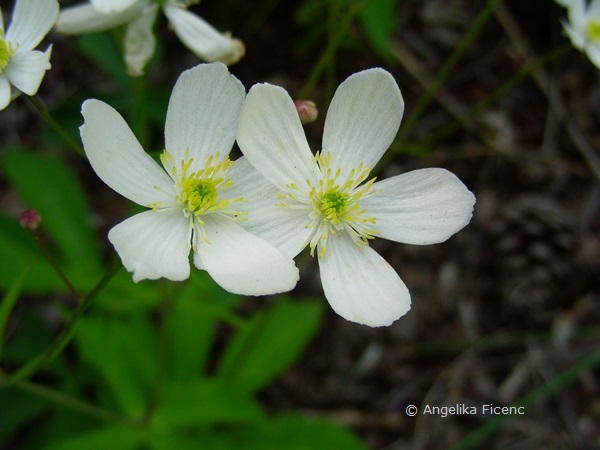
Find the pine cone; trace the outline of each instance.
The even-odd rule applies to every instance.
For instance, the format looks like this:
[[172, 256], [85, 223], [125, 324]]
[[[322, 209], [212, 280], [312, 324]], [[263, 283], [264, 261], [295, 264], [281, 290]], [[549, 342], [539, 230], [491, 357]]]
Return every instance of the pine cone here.
[[495, 266], [499, 280], [505, 312], [518, 317], [527, 324], [546, 324], [550, 322], [557, 310], [567, 302], [564, 288], [570, 275], [573, 271], [574, 257], [577, 249], [576, 224], [573, 214], [552, 199], [528, 196], [519, 198], [500, 209], [498, 216], [491, 231], [495, 257]]

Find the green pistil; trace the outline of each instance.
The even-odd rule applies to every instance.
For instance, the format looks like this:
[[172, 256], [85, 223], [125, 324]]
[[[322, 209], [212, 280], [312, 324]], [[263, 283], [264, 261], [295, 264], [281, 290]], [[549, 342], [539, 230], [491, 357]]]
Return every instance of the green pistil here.
[[600, 22], [597, 21], [593, 19], [589, 19], [586, 25], [586, 34], [589, 40], [590, 40], [596, 43], [600, 43]]
[[185, 180], [182, 195], [182, 199], [188, 211], [197, 215], [202, 213], [211, 208], [215, 202], [217, 197], [217, 193], [214, 181], [209, 179], [192, 179], [190, 180]]
[[345, 218], [348, 200], [348, 194], [341, 192], [334, 187], [321, 196], [318, 209], [323, 219], [336, 226], [341, 221], [339, 220]]

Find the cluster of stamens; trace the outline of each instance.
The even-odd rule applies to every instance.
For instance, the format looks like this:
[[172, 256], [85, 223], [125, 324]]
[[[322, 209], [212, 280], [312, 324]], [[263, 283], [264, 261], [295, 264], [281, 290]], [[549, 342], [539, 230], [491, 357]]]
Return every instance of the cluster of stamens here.
[[187, 150], [183, 159], [177, 162], [171, 154], [165, 150], [160, 156], [161, 162], [175, 183], [177, 194], [174, 201], [182, 207], [184, 216], [190, 220], [190, 225], [195, 231], [201, 241], [208, 241], [203, 227], [205, 223], [202, 217], [213, 213], [221, 214], [233, 220], [241, 222], [247, 220], [247, 213], [230, 209], [230, 204], [247, 201], [243, 198], [223, 198], [219, 195], [233, 183], [227, 173], [234, 164], [228, 157], [221, 159], [219, 153], [209, 156], [202, 168], [195, 171], [189, 171], [194, 159], [189, 157], [189, 150]]
[[4, 70], [8, 63], [13, 53], [13, 49], [11, 44], [6, 42], [4, 39], [4, 34], [2, 30], [0, 30], [0, 74]]
[[361, 185], [368, 177], [371, 169], [360, 163], [357, 168], [353, 169], [341, 180], [341, 169], [332, 170], [331, 165], [331, 157], [329, 153], [324, 154], [317, 152], [313, 158], [319, 169], [318, 174], [318, 180], [316, 185], [307, 180], [307, 187], [303, 190], [293, 183], [286, 186], [289, 190], [279, 196], [282, 200], [279, 205], [285, 207], [310, 209], [310, 223], [305, 226], [314, 230], [309, 239], [310, 252], [313, 257], [316, 247], [320, 257], [324, 256], [326, 249], [326, 244], [329, 234], [335, 234], [344, 230], [357, 246], [368, 245], [368, 240], [374, 238], [378, 231], [373, 226], [376, 222], [375, 217], [365, 216], [365, 209], [360, 206], [360, 199], [378, 192], [373, 188], [374, 178]]
[[600, 22], [593, 19], [588, 19], [585, 30], [588, 38], [590, 40], [596, 44], [600, 44]]

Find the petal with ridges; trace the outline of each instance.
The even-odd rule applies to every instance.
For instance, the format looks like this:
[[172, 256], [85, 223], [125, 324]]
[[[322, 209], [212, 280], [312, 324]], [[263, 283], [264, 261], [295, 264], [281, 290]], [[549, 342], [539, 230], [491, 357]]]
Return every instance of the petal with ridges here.
[[210, 242], [196, 242], [197, 253], [193, 254], [195, 263], [199, 259], [197, 266], [204, 268], [219, 285], [230, 292], [243, 295], [268, 295], [288, 291], [294, 288], [299, 278], [298, 270], [295, 266], [293, 260], [284, 256], [273, 246], [244, 230], [241, 226], [226, 218], [215, 215], [205, 217], [205, 231]]
[[145, 211], [130, 218], [112, 228], [107, 236], [114, 246], [122, 261], [125, 268], [132, 273], [134, 282], [146, 279], [166, 278], [175, 281], [188, 279], [190, 271], [189, 258], [191, 231], [188, 219], [184, 218], [182, 210], [165, 210], [161, 211]]
[[331, 153], [331, 168], [341, 168], [342, 180], [348, 172], [356, 167], [362, 162], [365, 167], [373, 168], [393, 141], [399, 128], [404, 109], [404, 101], [394, 78], [386, 70], [375, 68], [353, 74], [339, 86], [329, 107], [325, 120], [322, 151]]
[[248, 220], [240, 224], [243, 228], [265, 240], [279, 249], [285, 256], [293, 258], [307, 245], [309, 236], [312, 230], [306, 226], [312, 221], [309, 216], [310, 206], [306, 210], [288, 208], [280, 206], [281, 200], [277, 196], [281, 191], [265, 178], [248, 162], [247, 158], [243, 157], [235, 161], [235, 165], [230, 172], [232, 186], [221, 194], [229, 198], [245, 198], [245, 202], [235, 203], [231, 208], [247, 212]]
[[293, 183], [302, 188], [306, 188], [308, 179], [316, 185], [316, 168], [297, 111], [291, 98], [283, 88], [267, 84], [256, 84], [250, 90], [243, 105], [237, 137], [238, 145], [251, 164], [264, 176], [281, 189], [285, 190], [287, 184]]
[[128, 8], [135, 3], [141, 3], [144, 1], [138, 0], [90, 0], [91, 5], [98, 11], [105, 14], [122, 11]]
[[369, 246], [359, 247], [344, 235], [329, 235], [326, 254], [319, 258], [320, 274], [325, 295], [331, 306], [337, 314], [350, 321], [374, 327], [389, 325], [409, 311], [411, 302], [408, 289], [394, 270], [380, 255]]
[[240, 110], [245, 94], [244, 86], [230, 73], [225, 65], [220, 62], [210, 64], [202, 64], [186, 71], [181, 74], [174, 88], [168, 105], [165, 129], [166, 149], [178, 160], [183, 159], [187, 148], [194, 161], [189, 171], [194, 171], [204, 166], [207, 158], [219, 152], [221, 160], [228, 155], [233, 145], [239, 119]]
[[26, 52], [35, 48], [54, 25], [57, 19], [59, 12], [59, 6], [57, 0], [18, 0], [16, 2], [11, 23], [7, 28], [5, 39], [10, 42], [19, 44], [14, 52]]
[[72, 35], [99, 32], [109, 30], [125, 24], [133, 20], [141, 14], [143, 9], [140, 4], [135, 4], [127, 10], [105, 14], [98, 12], [91, 4], [82, 4], [62, 9], [59, 16], [56, 24], [56, 28], [60, 33]]
[[18, 89], [28, 95], [35, 95], [37, 92], [45, 74], [51, 67], [49, 60], [51, 55], [52, 45], [45, 52], [37, 51], [36, 50], [27, 52], [15, 53], [11, 58], [8, 65], [4, 71], [12, 84]]
[[143, 206], [154, 207], [156, 202], [162, 202], [168, 205], [173, 203], [176, 195], [172, 180], [167, 174], [143, 149], [120, 114], [107, 104], [97, 100], [92, 99], [84, 102], [82, 106], [82, 114], [84, 118], [84, 123], [79, 129], [86, 154], [95, 172], [108, 186], [123, 196]]
[[403, 243], [422, 245], [442, 242], [467, 225], [471, 219], [475, 197], [457, 177], [445, 169], [429, 168], [412, 171], [374, 183], [373, 188], [382, 192], [362, 199], [361, 206], [366, 210], [365, 215], [376, 219], [375, 229], [379, 232], [377, 236]]

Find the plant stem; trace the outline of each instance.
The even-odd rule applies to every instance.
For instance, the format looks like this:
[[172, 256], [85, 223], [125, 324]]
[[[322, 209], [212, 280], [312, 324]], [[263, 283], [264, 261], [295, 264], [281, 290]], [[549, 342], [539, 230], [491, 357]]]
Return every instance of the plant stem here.
[[27, 98], [48, 124], [59, 136], [68, 146], [81, 156], [85, 157], [85, 154], [81, 146], [75, 141], [71, 137], [59, 124], [52, 116], [48, 110], [36, 96], [28, 96]]
[[25, 380], [22, 380], [14, 386], [23, 391], [63, 407], [71, 409], [82, 413], [102, 421], [112, 422], [116, 423], [132, 425], [138, 425], [132, 420], [91, 404], [65, 394]]
[[36, 244], [40, 250], [44, 257], [49, 263], [57, 274], [61, 279], [67, 288], [74, 296], [78, 303], [81, 303], [81, 298], [74, 286], [70, 281], [66, 275], [47, 250], [44, 243], [39, 234], [37, 230], [30, 230]]
[[444, 63], [438, 74], [435, 78], [429, 90], [422, 95], [408, 117], [404, 122], [398, 133], [396, 140], [401, 143], [406, 138], [425, 111], [443, 84], [466, 50], [477, 36], [501, 0], [489, 0], [487, 4], [475, 20]]
[[[325, 48], [300, 91], [298, 97], [300, 99], [307, 99], [311, 94], [314, 86], [324, 70], [328, 67], [338, 47], [342, 41], [354, 19], [372, 0], [365, 0], [367, 1], [357, 2], [351, 5], [343, 19], [339, 21], [336, 26], [336, 33], [329, 33], [327, 47]], [[330, 29], [332, 28], [330, 23]]]
[[571, 45], [564, 45], [547, 53], [534, 62], [522, 68], [508, 80], [472, 107], [462, 116], [458, 118], [449, 124], [439, 129], [428, 137], [424, 143], [427, 146], [433, 146], [442, 139], [465, 125], [471, 119], [482, 111], [502, 98], [509, 91], [538, 68], [558, 58], [571, 49]]
[[81, 300], [67, 325], [48, 348], [48, 349], [36, 357], [32, 359], [14, 373], [7, 375], [0, 373], [0, 388], [13, 385], [29, 377], [56, 358], [71, 340], [74, 334], [79, 317], [85, 312], [95, 298], [104, 288], [121, 267], [120, 263], [112, 265], [92, 290], [85, 296]]
[[5, 329], [8, 319], [21, 291], [21, 288], [29, 272], [31, 265], [29, 261], [21, 270], [13, 281], [3, 298], [0, 304], [0, 356], [2, 355], [4, 338], [5, 334]]

